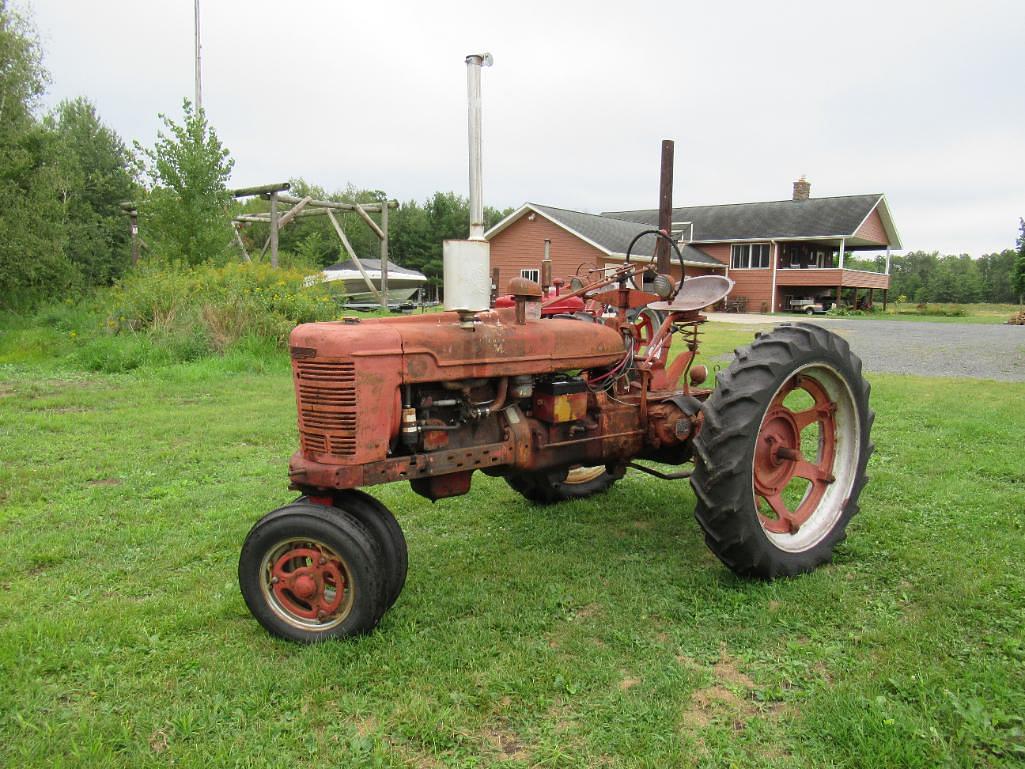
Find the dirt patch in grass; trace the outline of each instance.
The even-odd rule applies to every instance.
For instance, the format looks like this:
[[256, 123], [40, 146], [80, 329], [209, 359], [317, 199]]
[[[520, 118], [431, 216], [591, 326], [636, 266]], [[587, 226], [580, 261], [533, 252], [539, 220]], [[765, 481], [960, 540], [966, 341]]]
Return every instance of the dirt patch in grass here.
[[365, 717], [355, 719], [355, 727], [358, 735], [364, 737], [376, 733], [379, 727], [377, 720], [374, 716], [370, 715]]
[[[784, 703], [772, 703], [761, 706], [750, 697], [756, 687], [752, 679], [738, 667], [737, 661], [731, 657], [723, 650], [718, 661], [714, 664], [712, 670], [715, 679], [712, 685], [696, 690], [679, 720], [683, 729], [691, 732], [703, 729], [714, 722], [729, 723], [735, 731], [743, 731], [751, 719], [759, 717], [776, 719], [783, 716], [786, 709]], [[695, 661], [683, 656], [677, 658], [680, 663], [692, 669], [699, 667]]]
[[713, 685], [696, 691], [692, 696], [688, 707], [682, 715], [681, 724], [690, 731], [706, 728], [714, 720], [727, 720], [733, 723], [735, 729], [739, 731], [746, 728], [746, 719], [755, 714], [752, 704], [743, 699], [732, 691], [720, 685]]
[[148, 741], [151, 750], [155, 753], [160, 754], [165, 752], [169, 745], [169, 739], [167, 733], [162, 729], [157, 729], [149, 736]]
[[88, 485], [92, 487], [113, 486], [119, 485], [123, 483], [122, 479], [115, 477], [108, 478], [102, 478], [88, 481]]
[[29, 409], [33, 411], [42, 411], [51, 414], [60, 415], [64, 414], [83, 413], [99, 410], [93, 407], [79, 406], [61, 406], [57, 407], [47, 406], [30, 406]]
[[619, 683], [619, 688], [622, 692], [628, 690], [636, 686], [641, 683], [641, 679], [636, 677], [628, 676], [624, 676]]
[[714, 664], [713, 671], [718, 680], [729, 685], [747, 690], [753, 689], [755, 685], [753, 681], [737, 667], [736, 661], [731, 658], [724, 651], [719, 661]]
[[497, 754], [500, 760], [509, 760], [526, 761], [530, 758], [531, 753], [518, 736], [508, 730], [507, 726], [502, 724], [486, 731], [484, 735], [485, 741]]

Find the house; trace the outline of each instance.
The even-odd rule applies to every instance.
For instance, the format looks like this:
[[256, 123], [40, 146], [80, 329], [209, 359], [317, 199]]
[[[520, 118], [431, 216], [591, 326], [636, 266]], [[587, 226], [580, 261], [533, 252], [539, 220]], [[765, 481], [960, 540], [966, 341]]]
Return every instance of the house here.
[[[774, 312], [793, 308], [803, 298], [818, 297], [849, 303], [872, 301], [880, 290], [885, 304], [889, 283], [889, 250], [903, 248], [884, 195], [874, 194], [811, 198], [809, 184], [804, 178], [794, 182], [792, 200], [673, 208], [672, 233], [679, 245], [688, 277], [705, 274], [723, 274], [736, 281], [730, 299], [745, 299], [748, 311]], [[564, 277], [622, 265], [628, 245], [639, 232], [657, 227], [657, 209], [590, 214], [527, 202], [485, 234], [491, 245], [491, 265], [498, 270], [503, 289], [511, 278], [521, 276], [537, 279], [545, 244], [549, 240], [554, 275]], [[886, 250], [885, 274], [845, 268], [845, 258], [854, 252]], [[630, 260], [652, 261], [656, 237], [646, 236], [636, 243]], [[679, 279], [680, 267], [673, 254], [673, 277]]]

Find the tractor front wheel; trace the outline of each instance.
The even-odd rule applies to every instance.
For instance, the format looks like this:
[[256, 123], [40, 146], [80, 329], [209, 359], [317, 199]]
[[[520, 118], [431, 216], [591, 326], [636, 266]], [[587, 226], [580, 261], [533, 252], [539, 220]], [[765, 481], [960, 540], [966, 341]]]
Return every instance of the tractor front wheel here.
[[[386, 609], [390, 608], [398, 598], [404, 586], [408, 569], [408, 553], [406, 540], [398, 522], [389, 509], [374, 497], [357, 489], [335, 490], [330, 497], [334, 507], [341, 510], [355, 518], [371, 533], [379, 545], [384, 557], [383, 564], [385, 575], [387, 599]], [[293, 504], [309, 502], [309, 498], [305, 495], [297, 498]]]
[[818, 326], [807, 324], [785, 324], [741, 350], [727, 371], [719, 375], [716, 389], [704, 405], [704, 428], [695, 440], [695, 471], [691, 479], [697, 498], [695, 513], [710, 548], [727, 566], [740, 575], [770, 579], [809, 571], [831, 559], [834, 546], [843, 539], [847, 524], [858, 509], [858, 497], [866, 481], [866, 467], [872, 448], [870, 433], [874, 415], [869, 406], [869, 385], [862, 376], [861, 363], [843, 339]]
[[505, 476], [507, 483], [527, 499], [539, 504], [549, 504], [561, 501], [586, 498], [605, 491], [613, 485], [618, 477], [610, 473], [604, 465], [596, 466], [577, 466], [561, 471], [542, 471]]
[[353, 516], [341, 509], [299, 501], [269, 513], [252, 528], [242, 548], [239, 564], [239, 581], [243, 598], [255, 618], [272, 634], [296, 642], [309, 643], [367, 633], [375, 627], [386, 609], [389, 596], [386, 576], [380, 567], [385, 557], [373, 534]]

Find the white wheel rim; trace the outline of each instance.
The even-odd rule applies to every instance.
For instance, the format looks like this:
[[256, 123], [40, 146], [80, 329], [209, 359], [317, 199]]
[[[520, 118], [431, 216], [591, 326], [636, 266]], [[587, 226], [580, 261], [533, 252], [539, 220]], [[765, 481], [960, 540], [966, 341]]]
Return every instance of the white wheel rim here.
[[[821, 363], [812, 363], [801, 367], [792, 372], [774, 393], [769, 403], [773, 403], [784, 387], [797, 375], [806, 376], [818, 383], [826, 392], [832, 403], [836, 404], [835, 418], [835, 447], [831, 470], [834, 481], [828, 484], [825, 492], [812, 512], [795, 533], [781, 533], [767, 530], [759, 517], [759, 522], [764, 534], [774, 546], [783, 551], [797, 553], [806, 551], [816, 546], [832, 531], [842, 515], [853, 489], [857, 474], [861, 450], [860, 418], [851, 387], [834, 367]], [[756, 515], [759, 508], [759, 498], [752, 483], [753, 502]], [[767, 408], [754, 439], [759, 440], [768, 410]], [[752, 458], [752, 478], [756, 475]], [[812, 491], [810, 485], [805, 497]]]

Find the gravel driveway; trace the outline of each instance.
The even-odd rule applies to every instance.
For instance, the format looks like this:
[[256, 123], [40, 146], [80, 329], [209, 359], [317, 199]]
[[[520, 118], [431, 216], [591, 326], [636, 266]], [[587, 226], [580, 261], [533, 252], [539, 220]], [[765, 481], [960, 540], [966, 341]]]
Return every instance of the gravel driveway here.
[[[866, 370], [871, 371], [930, 376], [969, 377], [1009, 381], [1025, 381], [1025, 326], [870, 320], [848, 320], [841, 318], [806, 318], [794, 317], [795, 321], [811, 321], [829, 329], [847, 339], [855, 353], [862, 359]], [[777, 317], [773, 322], [783, 322], [788, 319]]]

